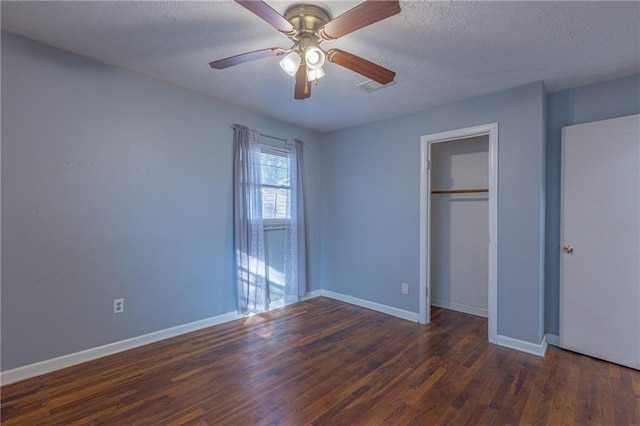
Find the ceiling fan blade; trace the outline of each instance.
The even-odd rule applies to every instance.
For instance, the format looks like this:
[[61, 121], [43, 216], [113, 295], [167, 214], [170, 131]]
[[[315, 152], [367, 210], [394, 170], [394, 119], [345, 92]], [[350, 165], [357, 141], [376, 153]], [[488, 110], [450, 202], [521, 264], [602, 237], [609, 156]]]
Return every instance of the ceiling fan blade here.
[[295, 85], [294, 98], [300, 100], [308, 98], [311, 96], [311, 83], [307, 80], [306, 64], [302, 63], [299, 67], [296, 73], [295, 81]]
[[379, 21], [400, 13], [401, 9], [398, 0], [389, 1], [367, 0], [332, 20], [319, 29], [317, 33], [321, 38], [328, 41], [333, 40]]
[[281, 48], [268, 48], [265, 49], [249, 52], [218, 60], [209, 63], [210, 67], [216, 69], [223, 69], [247, 62], [268, 57], [280, 55], [285, 51]]
[[285, 18], [263, 1], [257, 0], [236, 0], [234, 1], [247, 9], [268, 23], [276, 29], [288, 36], [295, 34], [295, 30], [291, 23], [288, 22]]
[[384, 85], [389, 83], [394, 80], [396, 73], [379, 65], [347, 52], [337, 49], [332, 49], [327, 52], [328, 60], [353, 71]]

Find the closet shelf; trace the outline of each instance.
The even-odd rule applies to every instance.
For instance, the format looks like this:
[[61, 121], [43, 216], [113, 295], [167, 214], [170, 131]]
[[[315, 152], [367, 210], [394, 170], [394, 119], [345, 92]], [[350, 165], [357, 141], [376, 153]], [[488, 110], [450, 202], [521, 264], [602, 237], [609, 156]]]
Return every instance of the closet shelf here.
[[487, 193], [490, 191], [487, 189], [459, 189], [457, 190], [433, 190], [432, 189], [431, 194], [455, 194], [474, 193]]

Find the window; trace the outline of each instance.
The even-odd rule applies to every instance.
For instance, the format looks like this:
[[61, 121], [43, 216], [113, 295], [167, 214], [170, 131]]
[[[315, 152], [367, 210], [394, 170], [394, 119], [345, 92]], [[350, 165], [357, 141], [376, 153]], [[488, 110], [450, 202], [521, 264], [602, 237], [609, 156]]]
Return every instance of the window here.
[[290, 217], [290, 196], [291, 192], [290, 177], [290, 161], [286, 152], [278, 149], [267, 146], [262, 146], [260, 157], [261, 169], [262, 205], [262, 215], [265, 225], [284, 225]]

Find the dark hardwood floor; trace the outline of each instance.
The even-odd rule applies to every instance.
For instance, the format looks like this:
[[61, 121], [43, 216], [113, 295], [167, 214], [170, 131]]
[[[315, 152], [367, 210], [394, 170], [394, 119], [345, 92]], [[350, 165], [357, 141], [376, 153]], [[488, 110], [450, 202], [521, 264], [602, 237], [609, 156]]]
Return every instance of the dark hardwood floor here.
[[434, 307], [432, 324], [425, 326], [325, 298], [317, 298], [260, 315], [216, 326], [6, 386], [1, 389], [2, 424], [53, 424], [57, 425], [96, 424], [200, 425], [211, 424], [249, 425], [256, 424], [300, 425], [305, 424], [375, 425], [488, 424], [596, 424], [611, 425], [640, 424], [640, 372], [556, 348], [550, 346], [545, 359], [486, 343], [486, 319]]

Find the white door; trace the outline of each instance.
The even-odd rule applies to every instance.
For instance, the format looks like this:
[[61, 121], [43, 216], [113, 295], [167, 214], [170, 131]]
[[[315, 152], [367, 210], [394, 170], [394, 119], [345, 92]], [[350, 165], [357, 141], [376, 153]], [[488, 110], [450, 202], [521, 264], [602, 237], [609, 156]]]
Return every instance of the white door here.
[[560, 308], [560, 347], [634, 368], [640, 370], [640, 115], [619, 118], [566, 127], [562, 129], [561, 245]]

